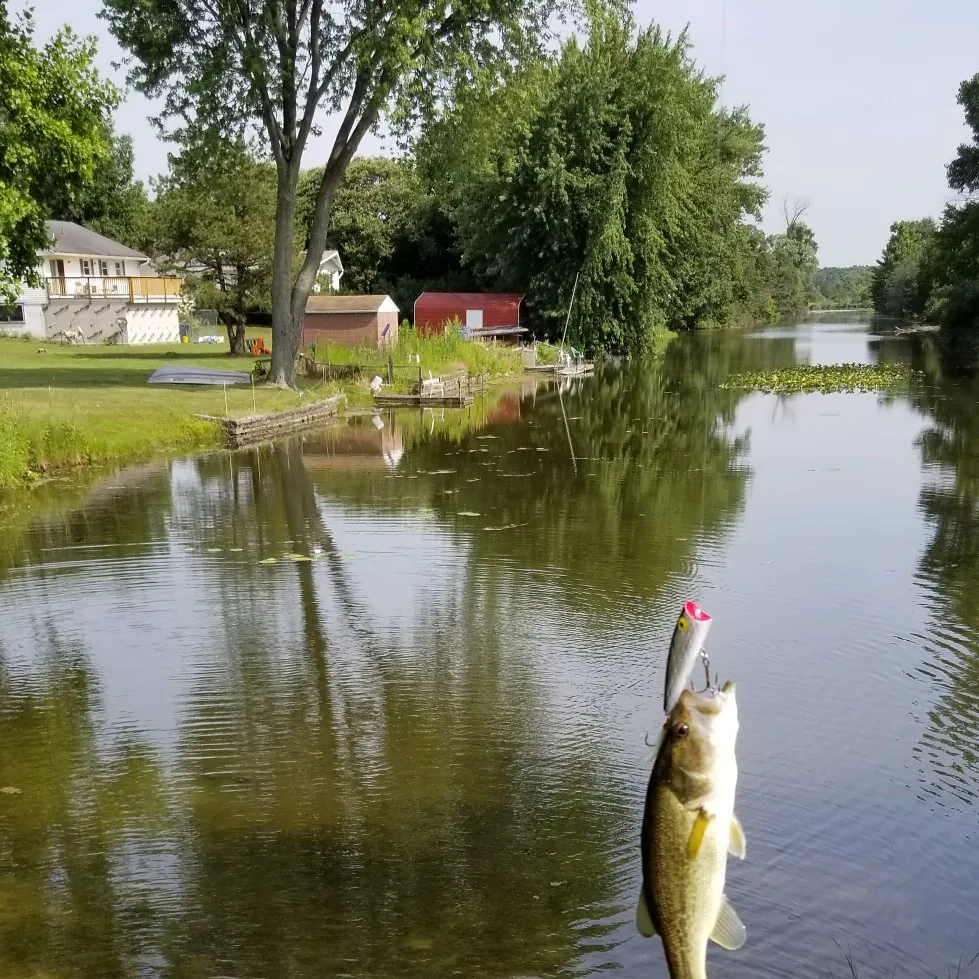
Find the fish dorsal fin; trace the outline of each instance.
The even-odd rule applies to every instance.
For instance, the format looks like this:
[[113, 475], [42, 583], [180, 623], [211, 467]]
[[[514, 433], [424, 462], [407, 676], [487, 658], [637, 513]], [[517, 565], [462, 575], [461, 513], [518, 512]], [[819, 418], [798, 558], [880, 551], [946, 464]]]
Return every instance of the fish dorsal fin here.
[[744, 859], [746, 855], [746, 839], [743, 828], [740, 823], [736, 815], [732, 815], [728, 850], [729, 854], [739, 859]]
[[698, 812], [693, 824], [688, 841], [687, 850], [687, 857], [692, 860], [696, 858], [700, 850], [708, 826], [711, 818], [702, 808]]
[[746, 940], [746, 930], [744, 925], [725, 894], [722, 898], [721, 908], [710, 938], [717, 945], [728, 950], [736, 950], [742, 947]]
[[644, 890], [641, 889], [636, 912], [636, 925], [639, 932], [643, 937], [652, 937], [657, 934], [655, 926], [652, 920], [646, 900]]

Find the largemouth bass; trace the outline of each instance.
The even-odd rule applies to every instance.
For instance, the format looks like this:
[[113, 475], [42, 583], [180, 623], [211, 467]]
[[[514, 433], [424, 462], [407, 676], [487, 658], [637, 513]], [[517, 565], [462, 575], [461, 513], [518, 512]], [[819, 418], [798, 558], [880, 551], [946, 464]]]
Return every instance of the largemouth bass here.
[[688, 681], [698, 658], [703, 648], [712, 620], [711, 616], [694, 602], [688, 601], [683, 605], [672, 636], [668, 655], [664, 691], [664, 711], [668, 714], [672, 711]]
[[746, 849], [745, 837], [734, 812], [737, 767], [734, 752], [739, 723], [733, 682], [714, 695], [699, 695], [683, 689], [664, 727], [647, 791], [641, 838], [642, 884], [636, 919], [638, 929], [645, 937], [660, 934], [671, 979], [705, 979], [708, 940], [728, 949], [740, 948], [746, 939], [745, 927], [724, 894], [728, 853], [743, 859]]

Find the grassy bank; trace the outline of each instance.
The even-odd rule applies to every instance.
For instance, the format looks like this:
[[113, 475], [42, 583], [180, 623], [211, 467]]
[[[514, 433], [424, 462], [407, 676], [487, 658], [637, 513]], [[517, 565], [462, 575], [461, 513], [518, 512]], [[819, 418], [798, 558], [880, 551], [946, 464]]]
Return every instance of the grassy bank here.
[[[165, 344], [134, 347], [92, 346], [68, 347], [31, 340], [0, 338], [0, 493], [43, 477], [83, 466], [142, 459], [156, 454], [199, 450], [219, 445], [222, 435], [218, 425], [197, 420], [195, 414], [236, 417], [285, 409], [300, 404], [300, 394], [262, 385], [227, 388], [147, 386], [147, 378], [158, 366], [179, 364], [251, 372], [255, 362], [253, 357], [229, 357], [226, 345]], [[337, 364], [358, 364], [385, 377], [389, 354], [402, 369], [396, 373], [406, 385], [418, 370], [436, 375], [459, 369], [492, 378], [518, 374], [522, 368], [519, 350], [470, 342], [455, 334], [425, 338], [408, 329], [401, 331], [398, 345], [389, 351], [327, 344], [316, 349], [317, 360]], [[344, 391], [350, 405], [370, 404], [368, 375], [339, 382], [297, 378], [305, 402]], [[249, 330], [249, 335], [263, 335], [269, 343], [269, 331]]]
[[[196, 420], [194, 414], [239, 417], [257, 412], [281, 410], [299, 404], [299, 394], [261, 385], [230, 388], [165, 387], [147, 386], [147, 378], [159, 365], [176, 364], [249, 371], [254, 367], [254, 357], [228, 357], [226, 347], [176, 344], [133, 347], [88, 346], [70, 347], [7, 338], [0, 340], [0, 492], [45, 475], [85, 465], [144, 458], [164, 452], [197, 450], [220, 444], [221, 436], [218, 426]], [[339, 385], [306, 381], [305, 396], [319, 398], [336, 392]]]

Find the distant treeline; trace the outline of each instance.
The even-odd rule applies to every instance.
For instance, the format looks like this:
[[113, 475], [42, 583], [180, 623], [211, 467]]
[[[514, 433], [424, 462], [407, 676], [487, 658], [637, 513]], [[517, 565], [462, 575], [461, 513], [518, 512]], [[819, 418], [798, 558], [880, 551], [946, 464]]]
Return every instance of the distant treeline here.
[[968, 199], [979, 190], [979, 77], [978, 73], [960, 86], [957, 98], [972, 134], [971, 141], [960, 145], [955, 157], [946, 169], [949, 187], [961, 195], [961, 202], [948, 204], [939, 222], [929, 218], [898, 221], [891, 225], [889, 240], [873, 273], [871, 292], [874, 309], [885, 315], [940, 324], [946, 332], [979, 336], [979, 200]]
[[814, 308], [831, 309], [854, 308], [872, 308], [871, 285], [874, 270], [872, 266], [851, 266], [849, 267], [823, 267], [816, 272], [814, 283], [816, 294], [811, 304]]

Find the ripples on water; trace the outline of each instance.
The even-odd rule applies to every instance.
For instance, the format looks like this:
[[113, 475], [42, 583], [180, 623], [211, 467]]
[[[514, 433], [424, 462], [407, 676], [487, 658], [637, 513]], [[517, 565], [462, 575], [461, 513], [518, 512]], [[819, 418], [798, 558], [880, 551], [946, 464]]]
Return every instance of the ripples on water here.
[[748, 836], [748, 861], [730, 866], [728, 891], [748, 926], [749, 942], [738, 954], [711, 951], [712, 976], [844, 975], [846, 951], [888, 973], [927, 976], [979, 951], [975, 919], [979, 732], [979, 444], [972, 382], [931, 375], [911, 396], [886, 403], [872, 395], [765, 397], [720, 390], [726, 373], [798, 362], [933, 360], [926, 349], [868, 333], [867, 323], [821, 323], [752, 336], [712, 335], [677, 340], [662, 362], [556, 388], [524, 386], [467, 411], [384, 416], [380, 431], [367, 419], [273, 447], [129, 469], [27, 514], [7, 515], [0, 559], [0, 971], [2, 976], [553, 976], [619, 969], [626, 975], [665, 975], [660, 946], [634, 934], [640, 812], [651, 759], [643, 738], [658, 726], [664, 651], [680, 600], [694, 596], [715, 615], [710, 646], [714, 666], [740, 683], [739, 812]]

